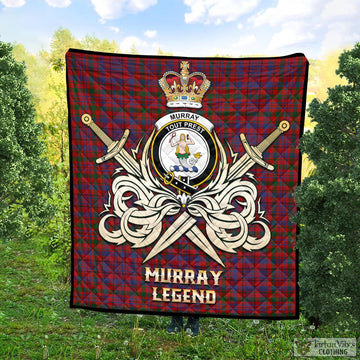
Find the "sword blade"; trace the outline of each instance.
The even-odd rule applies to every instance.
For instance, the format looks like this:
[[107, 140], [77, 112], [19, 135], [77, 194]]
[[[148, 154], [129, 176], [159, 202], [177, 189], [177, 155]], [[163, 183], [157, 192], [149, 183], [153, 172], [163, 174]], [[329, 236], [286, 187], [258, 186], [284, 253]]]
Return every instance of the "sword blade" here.
[[137, 175], [139, 178], [141, 175], [140, 167], [139, 165], [136, 161], [126, 150], [122, 149], [118, 154], [114, 156], [114, 159], [129, 173], [133, 175]]
[[182, 235], [186, 235], [189, 239], [191, 241], [214, 260], [224, 267], [225, 266], [213, 247], [210, 242], [196, 225], [196, 220], [191, 217], [187, 213], [183, 213], [165, 232], [150, 252], [143, 262], [146, 262], [167, 248], [180, 238]]
[[189, 231], [187, 231], [185, 235], [196, 245], [214, 260], [224, 267], [226, 266], [224, 264], [209, 241], [197, 226], [193, 226]]
[[152, 249], [143, 262], [143, 264], [164, 250], [176, 241], [190, 229], [196, 222], [190, 215], [184, 212], [183, 214], [178, 217], [175, 221], [164, 233]]
[[228, 179], [231, 180], [235, 178], [238, 178], [246, 174], [249, 169], [255, 164], [255, 161], [251, 159], [249, 155], [248, 154], [244, 154], [241, 158], [236, 161], [234, 165], [230, 168]]

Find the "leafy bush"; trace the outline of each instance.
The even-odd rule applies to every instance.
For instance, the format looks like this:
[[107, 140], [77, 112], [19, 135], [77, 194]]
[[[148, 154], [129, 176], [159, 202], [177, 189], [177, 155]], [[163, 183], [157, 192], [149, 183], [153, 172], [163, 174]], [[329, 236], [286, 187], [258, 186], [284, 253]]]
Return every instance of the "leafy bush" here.
[[311, 176], [305, 179], [296, 191], [296, 200], [300, 210], [295, 219], [301, 229], [298, 240], [301, 265], [300, 270], [300, 289], [302, 310], [306, 317], [317, 323], [332, 323], [342, 327], [357, 326], [360, 320], [360, 283], [358, 278], [360, 257], [360, 114], [360, 43], [356, 43], [352, 50], [343, 52], [339, 58], [339, 67], [336, 73], [347, 80], [348, 84], [328, 89], [328, 98], [322, 103], [314, 99], [309, 106], [309, 115], [316, 126], [313, 132], [307, 132], [301, 140], [300, 149], [305, 152], [316, 167]]
[[36, 240], [39, 244], [47, 252], [47, 257], [43, 259], [42, 264], [50, 277], [57, 280], [60, 279], [65, 282], [70, 281], [71, 237], [70, 212], [69, 178], [69, 175], [65, 176], [61, 172], [54, 180], [55, 189], [56, 189], [49, 201], [50, 203], [56, 211], [48, 223], [42, 235]]
[[43, 155], [45, 147], [39, 138], [41, 133], [41, 125], [35, 122], [35, 113], [32, 96], [27, 88], [27, 80], [24, 64], [16, 61], [12, 54], [12, 45], [0, 42], [0, 238], [12, 238], [23, 235], [28, 224], [36, 223], [43, 226], [51, 215], [51, 208], [47, 202], [47, 197], [52, 193], [52, 168], [48, 161]]

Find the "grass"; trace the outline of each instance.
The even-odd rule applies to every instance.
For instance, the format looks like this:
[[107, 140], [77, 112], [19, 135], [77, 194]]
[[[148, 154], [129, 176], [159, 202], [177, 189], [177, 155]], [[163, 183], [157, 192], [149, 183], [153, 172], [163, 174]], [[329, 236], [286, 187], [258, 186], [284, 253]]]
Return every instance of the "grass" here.
[[195, 338], [190, 338], [183, 333], [176, 335], [168, 335], [165, 331], [170, 319], [163, 316], [140, 316], [124, 314], [109, 314], [69, 308], [70, 287], [50, 278], [41, 265], [45, 254], [40, 251], [33, 240], [22, 241], [14, 240], [10, 242], [0, 242], [0, 359], [67, 359], [92, 359], [113, 360], [117, 359], [186, 360], [255, 359], [263, 360], [280, 359], [293, 359], [293, 340], [298, 337], [360, 337], [360, 331], [343, 333], [331, 327], [323, 327], [315, 330], [305, 319], [286, 321], [221, 319], [205, 318], [201, 320], [201, 334]]

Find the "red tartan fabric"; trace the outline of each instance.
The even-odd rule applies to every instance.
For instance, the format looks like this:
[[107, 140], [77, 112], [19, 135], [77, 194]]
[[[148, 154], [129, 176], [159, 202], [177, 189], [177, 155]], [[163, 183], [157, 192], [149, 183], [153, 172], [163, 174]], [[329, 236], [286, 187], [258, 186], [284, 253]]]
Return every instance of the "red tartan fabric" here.
[[[303, 129], [308, 63], [303, 54], [295, 54], [283, 57], [226, 59], [119, 55], [72, 50], [66, 54], [71, 166], [72, 239], [72, 307], [106, 311], [165, 314], [183, 313], [210, 316], [281, 319], [298, 317], [297, 253], [295, 247], [297, 227], [290, 220], [296, 209], [292, 193], [300, 178], [300, 155], [296, 147]], [[188, 73], [197, 73], [195, 84], [177, 79], [178, 100], [167, 96], [159, 81], [169, 71], [181, 74], [181, 61], [188, 61]], [[211, 83], [208, 89], [200, 96], [202, 75]], [[177, 75], [171, 74], [166, 82], [170, 92], [175, 96], [169, 79]], [[180, 101], [180, 107], [168, 107], [171, 102]], [[128, 137], [121, 143], [116, 143], [124, 134]], [[175, 152], [186, 153], [190, 156], [176, 156]], [[194, 100], [199, 94], [202, 107]], [[194, 107], [185, 107], [186, 100]]]

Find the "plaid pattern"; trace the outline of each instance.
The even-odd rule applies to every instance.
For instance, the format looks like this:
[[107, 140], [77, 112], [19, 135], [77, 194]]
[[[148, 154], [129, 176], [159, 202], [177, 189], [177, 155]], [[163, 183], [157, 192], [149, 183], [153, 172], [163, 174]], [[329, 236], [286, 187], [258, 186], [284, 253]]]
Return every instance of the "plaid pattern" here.
[[[300, 178], [300, 156], [296, 147], [303, 127], [308, 63], [302, 53], [283, 57], [230, 59], [216, 58], [191, 58], [119, 55], [70, 50], [66, 55], [71, 154], [72, 248], [72, 282], [71, 307], [108, 311], [165, 314], [185, 313], [191, 315], [281, 319], [298, 317], [297, 256], [295, 248], [296, 226], [289, 220], [296, 209], [292, 193]], [[142, 263], [153, 246], [134, 250], [129, 243], [118, 245], [104, 241], [98, 233], [99, 215], [105, 209], [111, 189], [112, 175], [119, 165], [114, 159], [97, 166], [95, 160], [106, 153], [106, 147], [80, 119], [83, 113], [89, 113], [100, 127], [114, 140], [120, 139], [125, 128], [129, 128], [131, 132], [124, 148], [130, 153], [140, 139], [149, 137], [157, 120], [168, 113], [180, 110], [166, 108], [166, 98], [157, 81], [169, 70], [180, 72], [179, 65], [182, 60], [190, 61], [190, 72], [203, 72], [212, 83], [204, 96], [201, 109], [186, 110], [202, 115], [213, 123], [216, 133], [223, 144], [227, 141], [240, 156], [245, 152], [238, 135], [244, 132], [250, 145], [257, 145], [274, 130], [281, 120], [288, 119], [291, 125], [290, 130], [278, 138], [264, 153], [264, 160], [276, 167], [272, 173], [255, 164], [250, 171], [256, 178], [261, 206], [269, 223], [272, 235], [270, 243], [262, 250], [250, 252], [240, 248], [233, 254], [217, 251], [225, 265], [225, 269], [204, 253], [184, 236], [146, 263]], [[161, 268], [223, 271], [218, 286], [214, 286], [209, 276], [209, 285], [166, 284], [157, 282], [145, 282], [145, 266], [152, 268]], [[153, 301], [152, 295], [153, 287], [214, 290], [216, 294], [216, 304], [211, 304]], [[167, 216], [164, 220], [163, 231], [176, 219]], [[204, 224], [199, 221], [198, 226], [203, 232]]]

